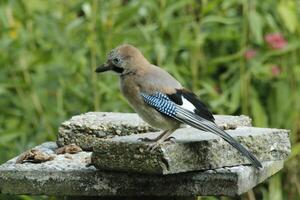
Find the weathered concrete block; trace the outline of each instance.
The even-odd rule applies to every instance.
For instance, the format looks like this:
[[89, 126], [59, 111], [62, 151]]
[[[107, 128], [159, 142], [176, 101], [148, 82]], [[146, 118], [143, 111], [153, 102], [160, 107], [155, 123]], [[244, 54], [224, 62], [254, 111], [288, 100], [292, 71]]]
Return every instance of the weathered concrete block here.
[[[97, 142], [99, 138], [110, 138], [116, 136], [121, 136], [134, 134], [145, 133], [151, 131], [159, 131], [151, 127], [140, 118], [137, 114], [133, 113], [121, 113], [99, 112], [91, 112], [72, 117], [70, 120], [63, 122], [59, 128], [57, 143], [60, 147], [69, 144], [74, 143], [78, 145], [85, 150], [92, 150], [93, 145]], [[218, 115], [215, 116], [217, 124], [223, 127], [231, 129], [240, 126], [251, 126], [251, 119], [246, 116], [232, 116]]]
[[[98, 169], [109, 170], [126, 171], [155, 174], [167, 174], [208, 169], [213, 169], [228, 166], [234, 166], [244, 164], [249, 164], [249, 161], [224, 140], [211, 133], [205, 132], [192, 128], [183, 128], [177, 130], [172, 136], [176, 138], [176, 143], [164, 143], [153, 152], [147, 150], [149, 143], [139, 141], [138, 138], [148, 137], [150, 138], [154, 137], [159, 133], [152, 133], [138, 134], [127, 136], [121, 136], [108, 139], [98, 140], [95, 144], [92, 156], [92, 162]], [[261, 161], [267, 161], [282, 160], [286, 159], [290, 152], [291, 147], [287, 130], [262, 128], [244, 127], [239, 127], [233, 130], [226, 131], [241, 143]]]
[[1, 193], [10, 194], [52, 195], [59, 196], [186, 196], [209, 195], [221, 195], [232, 196], [241, 194], [249, 190], [275, 173], [283, 167], [283, 161], [277, 161], [263, 162], [263, 167], [260, 171], [249, 166], [245, 166], [227, 167], [218, 169], [169, 175], [158, 175], [136, 174], [121, 172], [106, 172], [99, 170], [92, 166], [87, 167], [91, 154], [90, 152], [80, 152], [76, 154], [61, 154], [57, 155], [54, 153], [58, 146], [53, 142], [48, 142], [36, 148], [54, 157], [53, 160], [38, 164], [32, 163], [16, 164], [17, 157], [0, 166], [0, 189]]

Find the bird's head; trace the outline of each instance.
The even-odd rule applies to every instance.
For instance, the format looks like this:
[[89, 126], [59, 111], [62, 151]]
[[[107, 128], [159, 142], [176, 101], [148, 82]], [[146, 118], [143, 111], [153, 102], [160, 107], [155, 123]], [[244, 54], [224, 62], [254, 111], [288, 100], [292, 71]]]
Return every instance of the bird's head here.
[[96, 72], [100, 73], [108, 71], [113, 71], [120, 75], [125, 75], [134, 72], [140, 68], [144, 67], [142, 66], [146, 66], [150, 63], [147, 60], [137, 48], [129, 44], [123, 44], [110, 51], [108, 55], [106, 63], [102, 64], [101, 66], [97, 67]]

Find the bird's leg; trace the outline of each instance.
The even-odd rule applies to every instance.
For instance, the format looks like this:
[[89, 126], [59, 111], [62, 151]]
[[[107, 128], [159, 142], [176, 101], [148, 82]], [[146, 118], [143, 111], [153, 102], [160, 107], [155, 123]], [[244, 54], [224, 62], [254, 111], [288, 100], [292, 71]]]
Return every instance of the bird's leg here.
[[176, 139], [173, 137], [168, 137], [175, 131], [173, 130], [169, 131], [167, 132], [169, 133], [164, 134], [163, 137], [159, 140], [156, 142], [160, 142], [161, 139], [161, 143], [164, 142], [171, 141], [171, 143], [173, 139]]
[[151, 144], [149, 144], [148, 150], [153, 151], [161, 144], [166, 141], [168, 141], [168, 137], [176, 130], [167, 130], [163, 132], [164, 133], [159, 136], [161, 136], [160, 139], [159, 139], [155, 142]]
[[169, 130], [166, 130], [161, 133], [161, 134], [154, 138], [153, 139], [145, 137], [146, 138], [139, 138], [138, 140], [146, 142], [156, 142], [162, 138], [168, 131]]

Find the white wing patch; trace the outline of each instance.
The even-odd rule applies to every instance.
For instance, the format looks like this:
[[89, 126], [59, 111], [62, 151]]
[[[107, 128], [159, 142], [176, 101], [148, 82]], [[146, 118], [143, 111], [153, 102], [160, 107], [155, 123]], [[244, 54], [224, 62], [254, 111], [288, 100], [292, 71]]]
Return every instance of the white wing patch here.
[[182, 98], [181, 96], [182, 100], [183, 104], [179, 107], [181, 107], [194, 113], [195, 108], [196, 110], [195, 106], [182, 96]]

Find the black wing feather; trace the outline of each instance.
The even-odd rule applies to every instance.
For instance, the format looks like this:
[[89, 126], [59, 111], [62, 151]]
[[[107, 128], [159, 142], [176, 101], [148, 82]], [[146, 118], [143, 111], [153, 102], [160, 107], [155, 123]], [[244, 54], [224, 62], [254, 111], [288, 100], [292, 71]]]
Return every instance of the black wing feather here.
[[176, 90], [176, 93], [171, 94], [167, 94], [167, 95], [171, 101], [172, 101], [178, 105], [182, 105], [183, 103], [182, 99], [182, 95], [179, 91], [178, 93], [179, 90]]
[[198, 97], [193, 93], [187, 90], [183, 89], [178, 89], [177, 88], [176, 93], [171, 94], [167, 94], [167, 95], [170, 99], [171, 100], [178, 105], [183, 105], [182, 96], [195, 106], [196, 110], [195, 108], [194, 113], [205, 119], [209, 121], [214, 122], [215, 120], [212, 114], [204, 103], [198, 99]]

